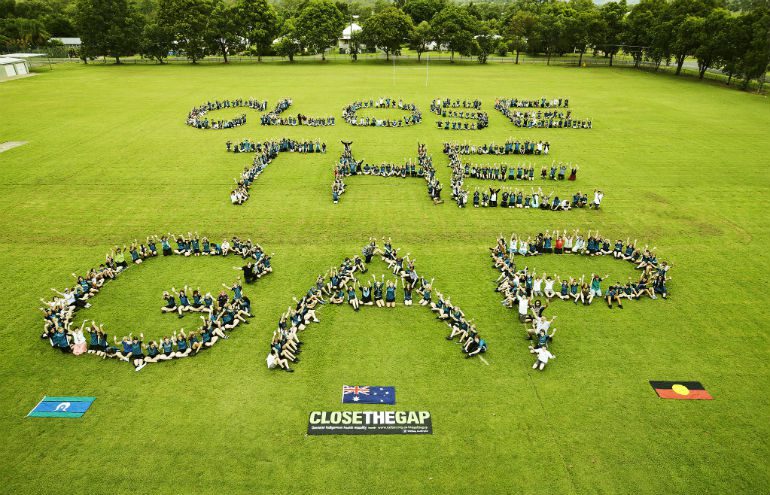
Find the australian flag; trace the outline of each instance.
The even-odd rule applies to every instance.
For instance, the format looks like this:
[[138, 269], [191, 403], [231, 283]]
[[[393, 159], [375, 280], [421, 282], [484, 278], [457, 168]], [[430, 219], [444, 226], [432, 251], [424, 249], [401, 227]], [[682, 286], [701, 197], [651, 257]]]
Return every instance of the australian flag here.
[[377, 404], [395, 404], [395, 387], [367, 386], [343, 386], [342, 403]]

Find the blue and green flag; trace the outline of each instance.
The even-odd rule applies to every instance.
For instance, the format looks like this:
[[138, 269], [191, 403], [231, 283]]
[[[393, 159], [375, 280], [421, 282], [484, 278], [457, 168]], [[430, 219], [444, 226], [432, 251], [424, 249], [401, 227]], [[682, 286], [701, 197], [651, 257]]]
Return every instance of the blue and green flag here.
[[70, 418], [79, 418], [87, 411], [95, 399], [95, 397], [51, 397], [45, 396], [26, 417]]

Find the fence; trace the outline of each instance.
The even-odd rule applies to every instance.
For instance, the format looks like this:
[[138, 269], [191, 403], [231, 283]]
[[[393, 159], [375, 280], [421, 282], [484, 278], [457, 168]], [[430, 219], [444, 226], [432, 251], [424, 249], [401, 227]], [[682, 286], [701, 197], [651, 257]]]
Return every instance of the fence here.
[[[422, 54], [418, 62], [418, 56], [412, 52], [399, 55], [391, 55], [389, 63], [402, 64], [415, 63], [469, 65], [478, 63], [477, 57], [455, 54], [453, 58], [449, 52], [431, 52]], [[518, 60], [518, 65], [544, 65], [568, 67], [577, 67], [580, 63], [579, 57], [575, 54], [557, 57], [533, 56], [521, 53]], [[271, 55], [261, 57], [261, 63], [256, 56], [237, 55], [228, 57], [228, 62], [234, 64], [275, 64], [288, 63], [288, 58]], [[82, 63], [81, 59], [64, 57], [59, 53], [50, 53], [48, 58], [29, 59], [33, 67], [48, 66], [59, 63]], [[642, 61], [636, 69], [665, 74], [673, 74], [676, 66], [662, 64], [658, 66], [651, 61]], [[609, 57], [584, 54], [582, 64], [587, 67], [605, 67], [610, 65]], [[383, 53], [365, 53], [358, 55], [358, 64], [383, 63], [387, 60]], [[709, 69], [704, 75], [703, 79], [725, 85], [729, 78], [719, 70]], [[636, 66], [631, 55], [616, 55], [613, 59], [613, 67], [632, 68]], [[135, 56], [121, 58], [121, 63], [130, 64], [154, 65], [158, 64], [157, 60]], [[503, 57], [495, 54], [486, 58], [488, 63], [497, 64], [516, 64], [516, 58], [514, 54]], [[324, 58], [331, 63], [353, 63], [349, 54], [327, 53]], [[293, 61], [297, 64], [318, 63], [322, 60], [321, 54], [296, 56]], [[208, 56], [197, 62], [202, 65], [223, 64], [225, 59], [220, 56]], [[691, 63], [683, 67], [681, 74], [689, 78], [700, 76], [698, 71]], [[181, 57], [167, 57], [163, 62], [169, 64], [191, 64], [188, 59]], [[94, 64], [105, 64], [112, 63], [112, 59], [102, 58], [88, 62]], [[762, 86], [752, 80], [748, 89], [760, 91]], [[738, 87], [743, 82], [734, 76], [733, 84]], [[40, 49], [38, 53], [47, 53]]]

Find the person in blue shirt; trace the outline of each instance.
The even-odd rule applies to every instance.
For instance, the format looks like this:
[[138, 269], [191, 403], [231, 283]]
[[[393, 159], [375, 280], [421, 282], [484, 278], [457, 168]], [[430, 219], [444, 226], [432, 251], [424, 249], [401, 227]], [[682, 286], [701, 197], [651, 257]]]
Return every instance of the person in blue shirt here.
[[200, 289], [193, 290], [192, 298], [193, 297], [191, 305], [192, 311], [199, 312], [203, 311], [204, 307], [201, 292], [200, 294]]
[[172, 335], [172, 340], [178, 349], [174, 355], [177, 358], [181, 358], [189, 356], [192, 352], [192, 348], [188, 344], [187, 337], [185, 333], [183, 328], [181, 328], [178, 336], [176, 332]]
[[463, 350], [466, 354], [466, 358], [470, 358], [481, 353], [486, 352], [487, 348], [486, 341], [477, 334], [473, 339], [469, 339], [465, 346]]
[[[132, 343], [130, 338], [125, 336], [120, 341], [121, 348], [116, 352], [116, 356], [123, 361], [129, 362], [132, 355]], [[117, 339], [114, 335], [113, 342], [118, 345]]]
[[356, 288], [359, 282], [355, 281], [353, 285], [349, 287], [345, 284], [344, 286], [347, 292], [347, 296], [348, 302], [357, 312], [360, 308], [360, 302], [357, 297]]
[[50, 339], [53, 347], [59, 350], [64, 353], [72, 353], [72, 345], [71, 345], [67, 334], [64, 328], [60, 327], [55, 332]]
[[168, 291], [164, 291], [163, 298], [166, 304], [160, 309], [164, 313], [173, 312], [177, 312], [177, 307], [176, 300], [173, 295], [171, 295]]
[[433, 278], [429, 284], [423, 278], [422, 283], [422, 287], [420, 292], [422, 296], [419, 304], [422, 306], [429, 306], [427, 305], [433, 306], [432, 299], [432, 286]]
[[618, 308], [623, 309], [621, 298], [624, 293], [623, 289], [623, 285], [618, 281], [615, 285], [610, 285], [607, 290], [606, 295], [606, 301], [610, 309], [614, 308], [613, 307], [613, 301], [617, 302]]
[[163, 360], [169, 360], [175, 358], [175, 353], [173, 349], [175, 343], [168, 336], [164, 336], [160, 343], [160, 347], [162, 354], [166, 359]]
[[163, 256], [168, 256], [173, 254], [173, 252], [168, 236], [162, 236], [161, 239], [161, 248]]
[[393, 281], [389, 280], [386, 284], [385, 293], [385, 306], [387, 307], [394, 308], [396, 303], [396, 295], [397, 279]]
[[156, 341], [151, 341], [148, 345], [144, 346], [146, 353], [144, 359], [145, 363], [155, 363], [162, 360], [167, 360], [172, 359], [163, 354]]
[[407, 306], [412, 306], [413, 301], [412, 300], [412, 285], [409, 284], [404, 282], [404, 279], [402, 279], [401, 282], [404, 294], [404, 305]]
[[358, 287], [361, 292], [361, 304], [365, 306], [372, 306], [375, 304], [372, 300], [372, 285], [373, 284], [369, 283], [365, 285], [358, 284]]
[[134, 337], [131, 335], [129, 335], [130, 342], [131, 356], [131, 362], [135, 367], [135, 371], [140, 371], [146, 364], [144, 360], [145, 358], [143, 351], [142, 341], [144, 337], [141, 333], [139, 338]]

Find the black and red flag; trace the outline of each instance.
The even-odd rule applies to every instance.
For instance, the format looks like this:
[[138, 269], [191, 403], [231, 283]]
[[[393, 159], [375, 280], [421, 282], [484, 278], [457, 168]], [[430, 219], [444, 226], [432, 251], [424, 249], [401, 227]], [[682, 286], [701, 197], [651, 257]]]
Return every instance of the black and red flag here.
[[651, 386], [653, 387], [660, 398], [667, 399], [692, 400], [712, 400], [713, 398], [705, 389], [701, 383], [696, 381], [650, 381]]

